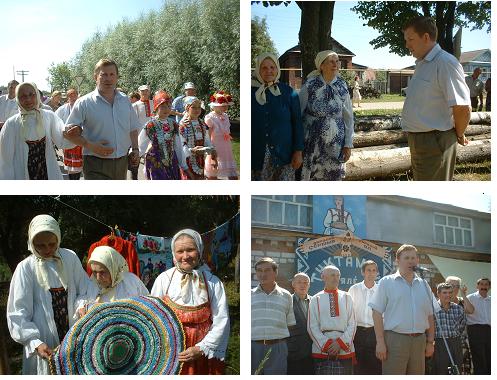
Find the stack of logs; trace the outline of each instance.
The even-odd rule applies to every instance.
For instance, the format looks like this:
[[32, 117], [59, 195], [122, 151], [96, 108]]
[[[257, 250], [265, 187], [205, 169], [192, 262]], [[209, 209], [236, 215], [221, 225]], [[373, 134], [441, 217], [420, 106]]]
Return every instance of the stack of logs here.
[[[407, 144], [407, 134], [401, 130], [401, 116], [395, 116], [387, 117], [379, 116], [356, 117], [355, 124], [354, 146], [350, 160], [346, 163], [346, 180], [363, 180], [375, 177], [380, 178], [408, 171], [411, 167], [410, 154]], [[467, 146], [458, 145], [457, 158], [457, 163], [466, 163], [479, 161], [485, 159], [490, 159], [491, 151], [491, 112], [472, 112], [470, 122], [465, 134], [470, 142]]]

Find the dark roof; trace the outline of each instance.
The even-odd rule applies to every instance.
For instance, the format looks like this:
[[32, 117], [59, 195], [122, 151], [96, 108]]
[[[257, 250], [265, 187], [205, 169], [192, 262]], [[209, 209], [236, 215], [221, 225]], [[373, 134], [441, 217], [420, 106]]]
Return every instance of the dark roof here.
[[[334, 39], [335, 38], [330, 37], [331, 43], [331, 49], [339, 55], [344, 56], [354, 56], [356, 55], [340, 43]], [[301, 49], [299, 44], [298, 44], [284, 52], [280, 58], [280, 61], [285, 58], [288, 54], [292, 52], [296, 52], [300, 53]]]
[[355, 63], [352, 62], [352, 69], [359, 69], [359, 70], [363, 69], [367, 69], [370, 67], [362, 65]]
[[489, 51], [491, 49], [481, 49], [479, 50], [470, 51], [466, 52], [462, 52], [459, 60], [461, 64], [462, 63], [466, 63], [469, 62], [474, 61], [481, 55]]

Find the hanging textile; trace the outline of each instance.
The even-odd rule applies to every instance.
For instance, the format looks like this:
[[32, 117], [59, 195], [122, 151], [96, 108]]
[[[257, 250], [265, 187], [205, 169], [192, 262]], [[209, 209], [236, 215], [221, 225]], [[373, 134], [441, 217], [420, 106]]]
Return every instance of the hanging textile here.
[[[109, 235], [104, 237], [100, 240], [92, 244], [88, 252], [88, 263], [94, 249], [99, 246], [108, 246], [113, 248], [117, 250], [124, 258], [128, 264], [129, 272], [136, 274], [138, 276], [140, 276], [140, 267], [137, 253], [135, 247], [133, 243], [122, 238], [118, 236]], [[90, 276], [92, 273], [91, 266], [87, 263], [87, 272]]]

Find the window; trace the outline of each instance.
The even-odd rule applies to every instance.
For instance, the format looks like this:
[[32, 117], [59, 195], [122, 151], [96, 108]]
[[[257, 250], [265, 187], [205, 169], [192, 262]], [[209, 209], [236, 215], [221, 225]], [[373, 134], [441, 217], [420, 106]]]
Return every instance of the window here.
[[312, 230], [312, 196], [302, 195], [285, 195], [263, 196], [252, 196], [252, 222], [256, 225], [269, 225], [275, 227], [281, 227], [293, 229]]
[[447, 245], [464, 246], [470, 247], [473, 246], [473, 232], [472, 219], [450, 215], [435, 213], [434, 216], [434, 239], [436, 243]]

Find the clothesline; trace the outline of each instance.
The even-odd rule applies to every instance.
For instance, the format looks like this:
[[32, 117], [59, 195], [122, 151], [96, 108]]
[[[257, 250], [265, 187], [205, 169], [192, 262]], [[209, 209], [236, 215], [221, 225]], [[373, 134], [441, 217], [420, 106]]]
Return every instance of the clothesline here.
[[[84, 212], [64, 202], [59, 199], [60, 196], [49, 196], [49, 197], [58, 202], [91, 219], [97, 222], [98, 223], [103, 225], [110, 229], [113, 233], [116, 229], [118, 230], [125, 233], [132, 234], [137, 234], [120, 228], [116, 228], [109, 225]], [[240, 212], [238, 209], [237, 213], [230, 218], [229, 219], [218, 226], [210, 230], [203, 233], [200, 235], [204, 235], [209, 233], [213, 231], [237, 217]]]

